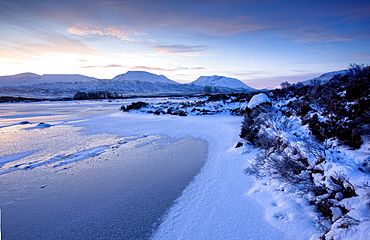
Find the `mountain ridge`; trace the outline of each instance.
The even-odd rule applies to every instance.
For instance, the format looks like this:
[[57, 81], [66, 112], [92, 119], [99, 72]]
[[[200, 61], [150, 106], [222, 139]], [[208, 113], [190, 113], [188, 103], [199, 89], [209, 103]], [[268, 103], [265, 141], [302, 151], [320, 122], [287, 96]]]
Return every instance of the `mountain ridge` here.
[[199, 86], [203, 86], [222, 87], [236, 89], [255, 90], [241, 81], [235, 78], [231, 78], [223, 76], [214, 75], [212, 76], [201, 76], [196, 80], [189, 84], [192, 85]]
[[[230, 93], [250, 90], [251, 88], [241, 82], [243, 88], [240, 87], [236, 88], [232, 81], [240, 81], [235, 79], [230, 81], [231, 78], [223, 77], [225, 81], [220, 84], [210, 84], [203, 86], [195, 84], [181, 84], [175, 81], [169, 79], [163, 75], [157, 75], [149, 72], [141, 71], [129, 71], [124, 74], [118, 75], [111, 79], [99, 79], [76, 74], [49, 74], [39, 75], [32, 73], [25, 73], [7, 76], [0, 76], [0, 95], [5, 96], [34, 97], [72, 97], [77, 92], [86, 92], [107, 91], [116, 93], [115, 95], [121, 96], [144, 95], [153, 95], [174, 94], [178, 95], [199, 94], [205, 93], [205, 86], [212, 85], [212, 93]], [[227, 86], [227, 78], [230, 82], [230, 86]]]

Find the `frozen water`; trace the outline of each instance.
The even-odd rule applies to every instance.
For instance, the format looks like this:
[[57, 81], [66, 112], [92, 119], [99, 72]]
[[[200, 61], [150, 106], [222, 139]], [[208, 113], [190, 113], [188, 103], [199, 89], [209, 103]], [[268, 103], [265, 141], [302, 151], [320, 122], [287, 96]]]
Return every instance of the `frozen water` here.
[[[149, 238], [152, 228], [159, 224], [151, 238], [164, 240], [183, 239], [297, 239], [308, 239], [319, 232], [311, 216], [306, 209], [283, 194], [274, 190], [274, 194], [255, 187], [254, 179], [241, 171], [249, 164], [247, 160], [255, 157], [256, 150], [245, 144], [239, 148], [234, 147], [238, 143], [242, 117], [223, 114], [215, 116], [174, 116], [119, 112], [118, 108], [123, 104], [128, 104], [141, 99], [129, 99], [119, 102], [98, 101], [0, 104], [0, 151], [4, 161], [0, 170], [5, 171], [0, 177], [0, 202], [3, 218], [3, 235], [5, 239], [63, 239], [132, 239]], [[145, 99], [146, 102], [168, 101], [166, 99]], [[199, 173], [194, 178], [205, 158], [207, 159]], [[49, 124], [49, 127], [37, 127], [40, 123]], [[162, 221], [156, 221], [167, 211]]]
[[[32, 105], [22, 104], [14, 104], [14, 113], [17, 117], [9, 113], [9, 118], [4, 117], [0, 119], [8, 125], [0, 129], [1, 150], [0, 163], [0, 204], [2, 211], [3, 239], [148, 239], [164, 214], [198, 172], [207, 156], [207, 143], [199, 139], [189, 138], [174, 139], [161, 135], [124, 136], [117, 133], [120, 129], [115, 129], [116, 134], [95, 133], [93, 134], [82, 131], [77, 125], [84, 123], [85, 130], [89, 132], [90, 117], [100, 116], [107, 111], [118, 111], [117, 104], [102, 106], [100, 102], [93, 103], [89, 102], [76, 107], [73, 102], [65, 105], [43, 103]], [[30, 120], [30, 124], [13, 124], [22, 121], [24, 117]], [[108, 119], [101, 118], [93, 122], [100, 124]], [[32, 116], [21, 113], [35, 109]], [[49, 123], [47, 127], [39, 127], [41, 121]], [[26, 105], [30, 108], [22, 108]]]

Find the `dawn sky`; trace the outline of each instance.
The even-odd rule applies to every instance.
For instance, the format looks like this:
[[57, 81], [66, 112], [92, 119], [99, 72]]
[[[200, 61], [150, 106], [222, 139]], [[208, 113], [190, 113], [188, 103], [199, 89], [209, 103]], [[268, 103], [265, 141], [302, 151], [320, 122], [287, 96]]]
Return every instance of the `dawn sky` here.
[[173, 80], [183, 83], [194, 81], [201, 75], [220, 75], [239, 79], [251, 87], [260, 88], [276, 86], [285, 81], [294, 82], [306, 80], [326, 72], [346, 69], [350, 63], [370, 63], [370, 1], [366, 0], [327, 0], [282, 1], [278, 0], [218, 0], [213, 1], [203, 0], [172, 1], [146, 0], [0, 0], [0, 75], [9, 75], [27, 72], [42, 74], [81, 74], [93, 77], [108, 79], [131, 70], [148, 71], [157, 74], [162, 74]]

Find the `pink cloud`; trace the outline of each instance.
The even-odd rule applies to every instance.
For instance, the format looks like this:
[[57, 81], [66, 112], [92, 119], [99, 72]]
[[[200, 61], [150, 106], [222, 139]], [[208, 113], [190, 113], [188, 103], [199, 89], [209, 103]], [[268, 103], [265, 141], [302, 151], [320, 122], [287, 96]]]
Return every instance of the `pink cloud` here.
[[154, 46], [155, 51], [156, 51], [162, 54], [179, 54], [194, 55], [199, 54], [199, 53], [204, 51], [207, 47], [202, 45], [193, 46], [180, 44], [161, 44], [163, 45], [158, 45]]
[[107, 36], [116, 37], [124, 41], [136, 41], [132, 38], [128, 36], [143, 34], [143, 33], [138, 32], [137, 27], [130, 27], [124, 26], [124, 25], [120, 27], [114, 26], [110, 26], [99, 24], [77, 24], [69, 28], [68, 27], [68, 32], [74, 34], [83, 36], [88, 35], [94, 35]]
[[363, 59], [370, 60], [370, 55], [356, 55], [352, 57], [355, 59]]
[[309, 43], [318, 42], [318, 43], [322, 42], [326, 43], [331, 42], [339, 42], [350, 41], [351, 39], [350, 37], [346, 36], [342, 33], [336, 32], [327, 28], [315, 26], [315, 24], [314, 24], [310, 26], [301, 27], [303, 26], [297, 27], [287, 28], [286, 33], [287, 36], [293, 39], [298, 43]]
[[133, 67], [130, 67], [129, 70], [138, 71], [166, 71], [170, 72], [174, 71], [189, 70], [199, 70], [206, 69], [203, 67], [178, 67], [170, 69], [168, 67], [167, 69], [165, 68], [150, 67], [144, 66], [137, 66]]
[[114, 64], [109, 64], [111, 65], [107, 65], [99, 66], [100, 65], [85, 66], [79, 67], [82, 68], [125, 68], [126, 66]]

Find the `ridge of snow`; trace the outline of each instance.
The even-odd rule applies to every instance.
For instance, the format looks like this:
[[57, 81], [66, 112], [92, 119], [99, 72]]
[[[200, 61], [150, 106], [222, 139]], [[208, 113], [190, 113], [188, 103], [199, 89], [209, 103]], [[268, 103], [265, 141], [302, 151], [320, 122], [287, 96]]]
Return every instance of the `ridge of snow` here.
[[118, 75], [111, 80], [118, 81], [123, 81], [121, 80], [128, 81], [135, 81], [144, 82], [155, 83], [174, 84], [180, 84], [170, 79], [169, 79], [163, 75], [158, 75], [144, 71], [128, 71], [128, 72], [124, 74]]
[[253, 96], [249, 102], [248, 104], [248, 108], [251, 109], [252, 109], [259, 105], [263, 103], [271, 103], [271, 101], [266, 94], [262, 93], [260, 93], [258, 94]]
[[254, 89], [245, 84], [241, 81], [235, 78], [231, 78], [223, 76], [214, 75], [212, 76], [202, 76], [190, 84], [192, 85], [201, 86], [206, 86], [225, 87], [235, 89], [239, 89], [254, 90]]

